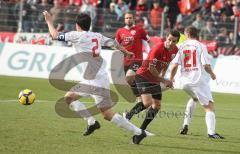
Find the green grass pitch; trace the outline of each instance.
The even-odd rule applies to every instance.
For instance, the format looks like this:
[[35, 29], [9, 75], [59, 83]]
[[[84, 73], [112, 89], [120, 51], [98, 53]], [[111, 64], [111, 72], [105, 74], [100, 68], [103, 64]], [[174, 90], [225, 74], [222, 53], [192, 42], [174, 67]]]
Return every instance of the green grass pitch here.
[[[221, 140], [212, 140], [207, 138], [204, 113], [202, 107], [198, 104], [190, 126], [189, 135], [183, 136], [178, 134], [182, 124], [182, 114], [184, 111], [188, 97], [182, 90], [170, 90], [163, 93], [162, 111], [150, 125], [149, 130], [157, 135], [152, 137], [148, 137], [142, 141], [140, 145], [135, 145], [131, 144], [131, 140], [132, 134], [123, 130], [104, 120], [100, 115], [95, 116], [101, 122], [101, 129], [97, 130], [94, 134], [88, 137], [83, 137], [82, 134], [86, 126], [86, 121], [78, 118], [63, 118], [56, 114], [55, 109], [55, 101], [64, 95], [64, 92], [56, 89], [49, 85], [48, 80], [27, 78], [12, 77], [0, 76], [0, 153], [4, 154], [11, 153], [80, 153], [105, 153], [124, 154], [137, 153], [193, 153], [229, 153], [231, 154], [240, 153], [240, 95], [213, 93], [215, 103], [217, 122], [216, 131], [224, 136], [227, 139]], [[32, 89], [36, 93], [37, 99], [33, 105], [29, 106], [25, 106], [18, 103], [17, 99], [19, 91], [26, 88]], [[122, 113], [124, 110], [128, 110], [134, 105], [121, 98], [119, 102], [112, 110]], [[132, 122], [138, 126], [142, 123], [144, 114], [133, 117]]]

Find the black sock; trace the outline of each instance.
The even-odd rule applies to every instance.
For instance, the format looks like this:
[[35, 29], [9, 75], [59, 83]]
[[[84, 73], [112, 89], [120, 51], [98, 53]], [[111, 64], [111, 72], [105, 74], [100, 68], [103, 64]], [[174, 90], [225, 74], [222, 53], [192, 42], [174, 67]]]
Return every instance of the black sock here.
[[154, 109], [151, 107], [150, 107], [146, 114], [146, 116], [140, 128], [143, 130], [145, 130], [147, 127], [157, 114], [159, 110], [160, 109]]
[[146, 108], [143, 103], [144, 102], [139, 102], [129, 111], [131, 112], [128, 112], [126, 116], [128, 120], [129, 119], [130, 120], [134, 114], [137, 114], [145, 109], [146, 109]]

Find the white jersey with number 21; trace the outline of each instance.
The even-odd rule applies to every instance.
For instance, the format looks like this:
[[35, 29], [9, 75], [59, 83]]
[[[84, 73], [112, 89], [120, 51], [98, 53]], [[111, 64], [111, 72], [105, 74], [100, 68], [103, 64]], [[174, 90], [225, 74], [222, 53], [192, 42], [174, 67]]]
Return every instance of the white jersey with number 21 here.
[[207, 47], [199, 41], [195, 40], [187, 39], [179, 48], [179, 50], [176, 56], [173, 60], [172, 63], [175, 63], [181, 65], [181, 80], [183, 83], [184, 84], [196, 84], [202, 79], [204, 71], [203, 65], [208, 64], [210, 64], [210, 59], [209, 61]]

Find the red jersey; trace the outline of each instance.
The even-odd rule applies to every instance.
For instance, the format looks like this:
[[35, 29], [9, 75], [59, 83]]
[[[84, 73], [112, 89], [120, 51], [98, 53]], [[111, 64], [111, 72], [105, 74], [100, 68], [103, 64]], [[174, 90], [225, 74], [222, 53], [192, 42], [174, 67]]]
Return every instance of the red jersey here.
[[134, 26], [129, 29], [128, 29], [124, 27], [117, 30], [116, 35], [116, 41], [121, 45], [127, 50], [130, 52], [132, 52], [135, 54], [133, 58], [130, 59], [126, 57], [124, 59], [124, 65], [126, 66], [133, 64], [131, 63], [142, 61], [143, 57], [142, 44], [142, 40], [146, 40], [147, 41], [150, 39], [145, 30], [140, 27], [136, 26]]
[[149, 68], [149, 63], [150, 63], [154, 64], [159, 73], [160, 72], [161, 72], [163, 68], [169, 67], [168, 66], [169, 64], [175, 56], [177, 54], [178, 50], [177, 46], [176, 46], [170, 51], [166, 49], [163, 42], [156, 45], [152, 48], [146, 60], [144, 61], [142, 66], [137, 70], [137, 74], [141, 76], [147, 80], [151, 82], [159, 83], [159, 81], [157, 77], [153, 76], [151, 72], [150, 72], [148, 68]]

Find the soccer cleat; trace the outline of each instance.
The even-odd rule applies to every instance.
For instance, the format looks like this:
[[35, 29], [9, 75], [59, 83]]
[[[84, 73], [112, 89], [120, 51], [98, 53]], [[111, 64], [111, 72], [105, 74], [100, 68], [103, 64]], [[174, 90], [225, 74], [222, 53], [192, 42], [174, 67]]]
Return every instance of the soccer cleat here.
[[185, 135], [187, 135], [188, 129], [188, 125], [184, 125], [184, 127], [180, 130], [180, 134]]
[[129, 121], [131, 120], [132, 116], [131, 117], [130, 112], [124, 112], [123, 115], [123, 117]]
[[133, 145], [134, 144], [139, 144], [147, 135], [145, 131], [143, 129], [142, 132], [140, 135], [134, 135], [132, 138]]
[[216, 133], [212, 135], [208, 134], [208, 137], [214, 139], [223, 139], [225, 138], [217, 133]]
[[96, 122], [92, 125], [88, 126], [86, 130], [83, 135], [83, 136], [87, 136], [93, 133], [95, 130], [100, 128], [100, 123], [98, 121], [94, 121]]

